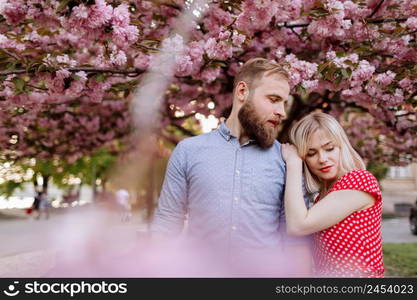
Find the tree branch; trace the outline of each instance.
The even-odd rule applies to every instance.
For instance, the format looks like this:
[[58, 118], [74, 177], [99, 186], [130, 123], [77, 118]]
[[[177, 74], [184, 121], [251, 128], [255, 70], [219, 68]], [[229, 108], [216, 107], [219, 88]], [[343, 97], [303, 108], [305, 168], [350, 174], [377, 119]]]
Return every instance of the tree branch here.
[[185, 115], [181, 117], [169, 116], [169, 117], [172, 121], [176, 121], [185, 120], [196, 115], [196, 112], [192, 113], [191, 113], [187, 115]]
[[[371, 24], [377, 24], [393, 22], [403, 22], [407, 21], [407, 18], [389, 18], [387, 19], [365, 19], [366, 23]], [[310, 23], [296, 24], [290, 24], [284, 23], [284, 25], [276, 27], [283, 27], [291, 29], [292, 28], [303, 27], [307, 27], [311, 24]], [[348, 20], [352, 20], [350, 19], [345, 19]]]
[[[122, 74], [126, 74], [126, 75], [134, 77], [139, 75], [145, 72], [145, 70], [139, 69], [138, 68], [125, 70], [121, 70], [105, 68], [83, 67], [76, 67], [74, 68], [68, 68], [67, 70], [74, 73], [76, 72], [83, 71], [89, 73], [103, 73]], [[37, 73], [35, 69], [28, 70], [24, 69], [16, 69], [18, 70], [2, 71], [1, 70], [0, 75], [22, 74], [29, 73], [27, 74], [39, 73], [50, 72], [48, 71], [44, 71], [38, 72]]]
[[392, 22], [403, 22], [407, 21], [407, 18], [390, 18], [386, 19], [374, 19], [368, 20], [369, 19], [364, 20], [368, 23], [375, 24], [387, 23]]
[[189, 136], [195, 136], [195, 134], [189, 130], [177, 124], [173, 123], [169, 124], [171, 125], [178, 129], [183, 133]]
[[168, 133], [164, 131], [161, 132], [161, 137], [162, 137], [173, 144], [176, 145], [181, 141], [181, 139]]
[[296, 35], [301, 42], [305, 42], [304, 41], [301, 37], [294, 29], [295, 28], [290, 28], [292, 32]]
[[385, 0], [381, 0], [375, 8], [371, 14], [372, 15], [370, 15], [367, 17], [368, 19], [373, 17], [382, 5], [384, 1]]
[[8, 55], [12, 57], [16, 60], [20, 60], [20, 58], [16, 55], [3, 48], [0, 49], [2, 51]]

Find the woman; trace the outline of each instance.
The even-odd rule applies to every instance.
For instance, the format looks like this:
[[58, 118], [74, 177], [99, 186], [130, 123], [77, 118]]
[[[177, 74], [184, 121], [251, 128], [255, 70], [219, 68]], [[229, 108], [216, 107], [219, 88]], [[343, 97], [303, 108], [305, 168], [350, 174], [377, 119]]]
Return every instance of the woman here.
[[[287, 168], [285, 198], [285, 209], [288, 233], [294, 235], [306, 235], [314, 233], [314, 255], [317, 275], [328, 277], [383, 277], [384, 273], [382, 254], [381, 227], [382, 203], [382, 197], [377, 181], [373, 175], [365, 170], [365, 164], [359, 155], [351, 146], [343, 129], [337, 121], [329, 115], [320, 112], [316, 112], [308, 115], [299, 121], [291, 130], [290, 139], [295, 146], [288, 144], [282, 145], [282, 152]], [[307, 190], [312, 193], [319, 192], [311, 208], [307, 209], [303, 200], [302, 183], [303, 163], [305, 183]]]

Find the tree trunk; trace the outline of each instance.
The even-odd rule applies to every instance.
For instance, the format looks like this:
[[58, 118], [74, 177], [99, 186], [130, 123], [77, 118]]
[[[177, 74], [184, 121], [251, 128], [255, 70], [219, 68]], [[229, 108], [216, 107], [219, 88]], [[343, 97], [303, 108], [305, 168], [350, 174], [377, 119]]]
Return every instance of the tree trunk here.
[[42, 174], [43, 179], [43, 183], [42, 188], [43, 193], [47, 195], [48, 190], [49, 182], [50, 175], [49, 174], [45, 175]]
[[97, 196], [97, 192], [96, 175], [96, 165], [94, 160], [93, 159], [92, 166], [92, 171], [91, 169], [92, 174], [91, 178], [92, 182], [91, 183], [93, 195], [93, 202], [96, 198]]
[[290, 130], [294, 123], [299, 120], [303, 117], [321, 106], [323, 102], [323, 96], [319, 94], [315, 93], [310, 93], [307, 100], [308, 101], [304, 102], [300, 95], [293, 95], [293, 102], [289, 111], [287, 117], [284, 122], [282, 129], [279, 134], [278, 139], [281, 143], [285, 143], [289, 142], [289, 136]]
[[155, 165], [154, 167], [155, 158], [156, 157], [152, 156], [151, 161], [148, 172], [148, 176], [149, 180], [146, 187], [145, 205], [146, 209], [146, 220], [149, 225], [149, 221], [150, 222], [154, 212], [155, 204]]

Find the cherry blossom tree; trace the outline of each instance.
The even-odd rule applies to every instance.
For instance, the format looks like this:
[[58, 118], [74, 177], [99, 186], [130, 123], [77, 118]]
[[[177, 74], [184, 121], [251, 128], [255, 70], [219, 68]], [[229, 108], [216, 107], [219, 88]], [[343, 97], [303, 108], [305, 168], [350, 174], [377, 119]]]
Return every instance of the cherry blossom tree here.
[[323, 110], [339, 118], [347, 130], [355, 146], [367, 160], [395, 164], [407, 164], [417, 156], [417, 63], [417, 0], [248, 0], [208, 1], [201, 10], [195, 8], [194, 13], [200, 17], [187, 39], [181, 31], [173, 32], [171, 28], [180, 27], [178, 15], [194, 1], [190, 0], [119, 1], [113, 0], [2, 0], [0, 6], [0, 146], [11, 160], [29, 156], [38, 158], [53, 157], [71, 161], [129, 134], [131, 122], [129, 108], [132, 92], [150, 67], [157, 67], [155, 58], [162, 46], [174, 54], [175, 68], [160, 109], [162, 118], [159, 125], [161, 136], [176, 142], [174, 130], [190, 136], [196, 133], [185, 125], [187, 120], [198, 114], [226, 117], [231, 105], [231, 94], [234, 76], [243, 62], [253, 57], [261, 56], [284, 63], [290, 74], [293, 100], [280, 136], [285, 141], [286, 134], [293, 121], [314, 110]]

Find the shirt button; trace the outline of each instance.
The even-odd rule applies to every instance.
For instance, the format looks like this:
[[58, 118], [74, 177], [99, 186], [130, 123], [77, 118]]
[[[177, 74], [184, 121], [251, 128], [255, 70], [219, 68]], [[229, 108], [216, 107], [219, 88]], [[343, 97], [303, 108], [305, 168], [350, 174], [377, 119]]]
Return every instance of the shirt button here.
[[239, 198], [238, 197], [234, 197], [234, 200], [237, 201], [238, 201]]
[[240, 173], [240, 171], [238, 170], [236, 170], [236, 174], [239, 175]]
[[236, 230], [238, 228], [236, 226], [232, 226], [232, 230]]

